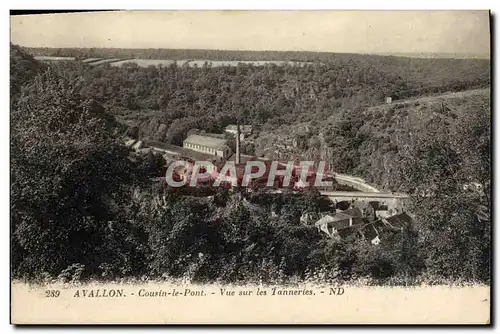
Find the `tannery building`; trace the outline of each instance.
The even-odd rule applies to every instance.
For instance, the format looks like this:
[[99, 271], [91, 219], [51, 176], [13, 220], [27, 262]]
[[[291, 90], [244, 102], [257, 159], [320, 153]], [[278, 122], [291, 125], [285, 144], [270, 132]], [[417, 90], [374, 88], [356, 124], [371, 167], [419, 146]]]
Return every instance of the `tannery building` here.
[[183, 142], [183, 146], [184, 148], [203, 153], [210, 154], [221, 157], [227, 159], [232, 153], [231, 149], [227, 145], [227, 140], [225, 139], [217, 138], [209, 136], [197, 135], [194, 134], [187, 137]]

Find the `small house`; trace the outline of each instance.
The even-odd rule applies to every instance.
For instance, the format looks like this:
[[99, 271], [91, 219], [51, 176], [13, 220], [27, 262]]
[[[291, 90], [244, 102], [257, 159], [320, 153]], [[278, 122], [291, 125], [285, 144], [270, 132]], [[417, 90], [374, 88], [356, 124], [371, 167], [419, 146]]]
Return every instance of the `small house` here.
[[363, 219], [357, 215], [353, 215], [348, 213], [342, 212], [338, 212], [331, 215], [326, 215], [317, 221], [314, 225], [319, 229], [317, 230], [323, 232], [330, 236], [336, 235], [341, 231], [349, 228], [359, 224]]

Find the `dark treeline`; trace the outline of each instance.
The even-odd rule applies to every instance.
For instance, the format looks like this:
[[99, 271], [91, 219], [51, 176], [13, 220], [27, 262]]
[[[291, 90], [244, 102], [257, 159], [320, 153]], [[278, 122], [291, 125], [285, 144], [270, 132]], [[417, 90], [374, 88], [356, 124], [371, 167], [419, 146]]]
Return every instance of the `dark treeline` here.
[[[303, 68], [288, 66], [189, 68], [88, 67], [78, 63], [42, 65], [11, 45], [11, 229], [12, 273], [15, 278], [42, 279], [93, 279], [186, 277], [199, 282], [280, 282], [292, 279], [349, 280], [365, 277], [396, 284], [438, 282], [442, 279], [490, 282], [490, 107], [488, 97], [453, 103], [446, 108], [433, 109], [432, 105], [422, 105], [422, 109], [404, 106], [371, 117], [366, 105], [380, 103], [387, 93], [415, 89], [444, 91], [489, 86], [488, 63], [468, 62], [441, 67], [397, 66], [386, 57], [387, 64], [354, 62], [337, 65], [313, 65]], [[203, 187], [187, 194], [149, 180], [163, 162], [153, 154], [133, 159], [123, 144], [123, 123], [137, 126], [136, 136], [178, 144], [190, 130], [221, 131], [223, 126], [235, 121], [238, 116], [266, 131], [298, 122], [310, 122], [317, 131], [327, 128], [329, 135], [309, 142], [312, 147], [331, 147], [336, 162], [350, 161], [346, 167], [381, 183], [391, 176], [391, 185], [405, 190], [413, 196], [411, 211], [417, 218], [415, 229], [384, 235], [384, 242], [377, 246], [353, 236], [342, 240], [323, 237], [314, 227], [301, 225], [299, 218], [304, 211], [318, 212], [329, 209], [330, 204], [315, 192], [273, 195], [262, 192], [247, 194], [220, 188], [208, 198]]]
[[[273, 51], [244, 51], [193, 49], [135, 49], [113, 48], [26, 48], [27, 51], [35, 55], [41, 56], [75, 57], [78, 59], [93, 58], [97, 57], [102, 58], [130, 58], [153, 59], [183, 60], [200, 59], [234, 61], [243, 60], [247, 61], [272, 60], [299, 61], [312, 61], [323, 60], [332, 56], [332, 53], [324, 52]], [[347, 53], [346, 56], [351, 56]]]
[[[385, 57], [395, 58], [396, 56], [390, 56], [386, 55], [382, 56], [364, 55], [348, 53], [317, 52], [305, 51], [260, 51], [238, 50], [220, 50], [198, 49], [166, 49], [152, 48], [144, 49], [110, 48], [57, 48], [35, 47], [26, 47], [25, 49], [30, 53], [37, 56], [70, 57], [74, 57], [78, 59], [95, 58], [126, 58], [181, 60], [193, 60], [198, 59], [228, 61], [261, 61], [266, 60], [273, 61], [293, 61], [302, 62], [329, 61], [337, 59]], [[453, 55], [448, 55], [444, 58], [453, 58]], [[443, 64], [447, 60], [443, 59]]]

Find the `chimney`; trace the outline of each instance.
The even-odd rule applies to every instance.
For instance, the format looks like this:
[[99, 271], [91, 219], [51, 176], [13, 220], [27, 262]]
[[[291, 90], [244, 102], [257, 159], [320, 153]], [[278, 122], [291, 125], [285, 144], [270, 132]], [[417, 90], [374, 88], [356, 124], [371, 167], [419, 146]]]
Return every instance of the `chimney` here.
[[240, 131], [239, 122], [237, 122], [236, 129], [236, 157], [235, 162], [237, 165], [240, 164]]

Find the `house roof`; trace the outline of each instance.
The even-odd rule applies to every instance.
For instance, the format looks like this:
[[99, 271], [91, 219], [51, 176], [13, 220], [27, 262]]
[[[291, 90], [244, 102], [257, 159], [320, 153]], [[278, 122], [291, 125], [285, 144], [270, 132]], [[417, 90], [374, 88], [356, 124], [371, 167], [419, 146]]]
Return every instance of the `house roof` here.
[[327, 215], [320, 219], [315, 223], [316, 226], [325, 223], [331, 223], [341, 221], [348, 220], [352, 218], [357, 218], [351, 215], [339, 212], [331, 215]]
[[336, 212], [333, 216], [332, 215], [333, 221], [337, 221], [348, 220], [352, 218], [356, 218], [357, 217], [349, 214], [348, 214], [340, 212]]
[[226, 139], [226, 135], [225, 134], [213, 133], [199, 132], [201, 133], [197, 133], [197, 135], [212, 137], [216, 138], [225, 139]]
[[354, 218], [355, 217], [361, 217], [363, 216], [361, 210], [359, 208], [355, 207], [353, 208], [349, 208], [346, 210], [342, 212], [337, 213], [337, 214], [342, 213], [350, 216]]
[[408, 227], [412, 222], [412, 218], [407, 214], [403, 212], [403, 213], [386, 218], [383, 219], [384, 222], [387, 223], [392, 227], [397, 228]]
[[327, 229], [334, 228], [338, 231], [345, 229], [350, 228], [350, 218], [356, 218], [347, 214], [341, 213], [337, 213], [333, 215], [327, 215], [320, 219], [315, 223], [315, 226], [322, 229]]
[[193, 145], [198, 145], [215, 149], [219, 149], [219, 148], [227, 143], [227, 140], [213, 137], [209, 136], [197, 135], [192, 135], [188, 136], [184, 141], [184, 143], [195, 144]]

